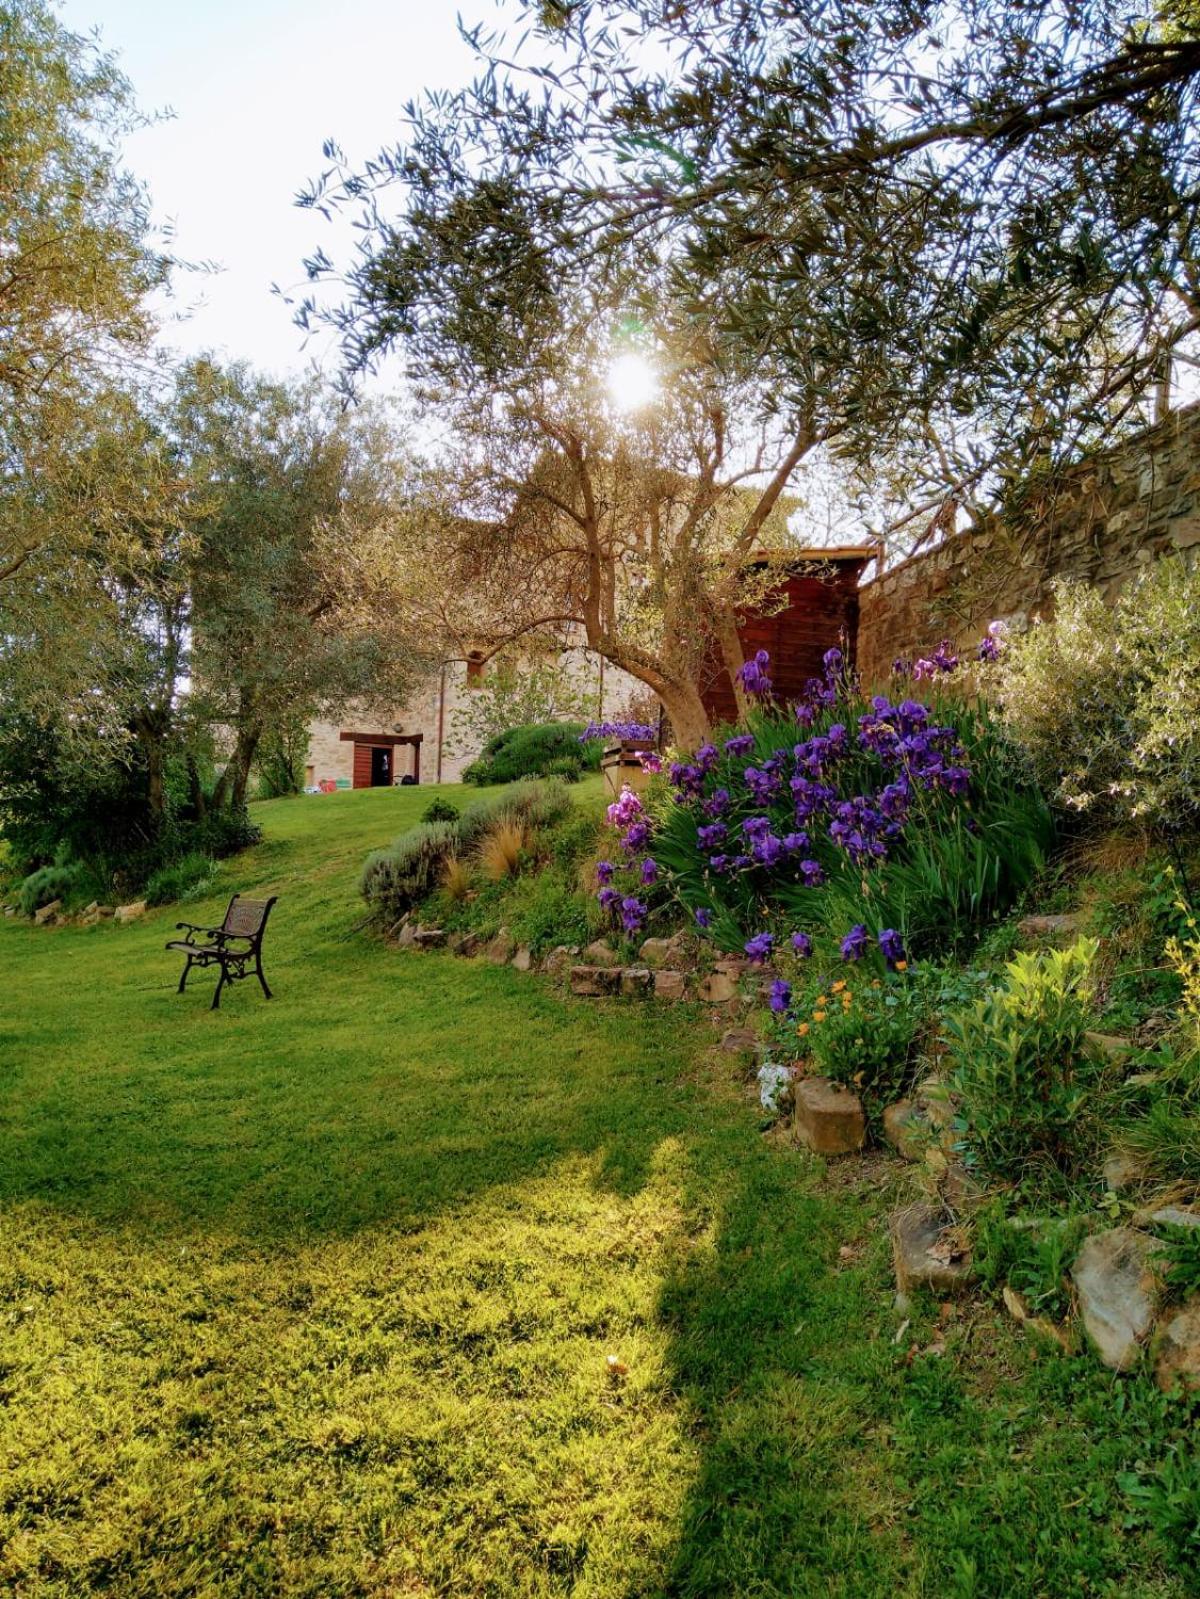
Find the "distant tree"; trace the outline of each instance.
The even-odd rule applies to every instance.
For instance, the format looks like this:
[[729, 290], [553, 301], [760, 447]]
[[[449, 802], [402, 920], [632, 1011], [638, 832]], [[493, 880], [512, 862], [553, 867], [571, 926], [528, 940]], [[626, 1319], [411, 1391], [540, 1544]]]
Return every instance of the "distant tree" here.
[[489, 661], [482, 679], [452, 711], [450, 720], [455, 750], [460, 754], [476, 751], [494, 737], [513, 728], [534, 724], [587, 721], [596, 707], [593, 694], [570, 670], [559, 653], [540, 658], [536, 652], [529, 658], [503, 653]]
[[200, 506], [190, 567], [192, 715], [228, 729], [234, 743], [211, 798], [215, 807], [244, 802], [251, 769], [265, 733], [301, 715], [338, 714], [352, 701], [391, 705], [402, 701], [423, 658], [421, 641], [399, 627], [397, 610], [344, 604], [338, 555], [342, 547], [370, 537], [393, 516], [403, 488], [407, 451], [394, 425], [369, 408], [344, 413], [315, 383], [286, 384], [259, 377], [242, 364], [224, 368], [202, 359], [182, 372], [170, 419], [173, 436]]

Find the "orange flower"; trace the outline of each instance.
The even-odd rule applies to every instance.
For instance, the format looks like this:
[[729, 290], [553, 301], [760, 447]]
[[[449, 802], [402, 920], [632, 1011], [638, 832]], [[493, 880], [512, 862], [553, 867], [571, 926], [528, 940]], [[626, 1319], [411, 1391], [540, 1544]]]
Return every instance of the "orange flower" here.
[[902, 972], [907, 970], [907, 961], [902, 959], [896, 961], [894, 964], [894, 969], [898, 972]]
[[839, 993], [847, 987], [846, 980], [837, 980], [832, 985], [832, 992], [835, 994]]
[[813, 1019], [814, 1023], [821, 1023], [826, 1019], [827, 1013], [823, 1010], [818, 1010], [813, 1012]]
[[797, 1028], [797, 1032], [800, 1037], [806, 1037], [809, 1031], [809, 1022], [801, 1022]]
[[822, 995], [818, 995], [815, 1001], [815, 1006], [818, 1008], [827, 1004], [827, 996], [823, 994]]

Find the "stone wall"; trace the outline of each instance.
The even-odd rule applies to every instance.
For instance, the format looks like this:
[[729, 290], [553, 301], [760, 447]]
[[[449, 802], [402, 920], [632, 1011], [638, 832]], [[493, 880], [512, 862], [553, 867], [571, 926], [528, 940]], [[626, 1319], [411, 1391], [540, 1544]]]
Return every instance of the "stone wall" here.
[[885, 679], [895, 658], [923, 654], [945, 637], [972, 648], [991, 619], [1005, 619], [1018, 629], [1048, 610], [1050, 582], [1057, 576], [1080, 578], [1098, 586], [1110, 600], [1142, 567], [1165, 554], [1200, 548], [1200, 404], [1177, 411], [1160, 424], [1118, 448], [1087, 458], [1065, 473], [1053, 493], [1031, 501], [1019, 523], [991, 517], [875, 578], [860, 590], [858, 663], [866, 682]]

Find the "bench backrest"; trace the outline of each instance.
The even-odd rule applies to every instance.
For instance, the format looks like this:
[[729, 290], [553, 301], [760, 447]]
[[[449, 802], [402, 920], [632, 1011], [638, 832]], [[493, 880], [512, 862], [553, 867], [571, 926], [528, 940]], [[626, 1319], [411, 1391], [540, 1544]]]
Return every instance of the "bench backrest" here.
[[230, 901], [222, 927], [224, 933], [252, 939], [261, 938], [270, 911], [276, 900], [276, 896], [265, 900], [246, 899], [236, 893]]

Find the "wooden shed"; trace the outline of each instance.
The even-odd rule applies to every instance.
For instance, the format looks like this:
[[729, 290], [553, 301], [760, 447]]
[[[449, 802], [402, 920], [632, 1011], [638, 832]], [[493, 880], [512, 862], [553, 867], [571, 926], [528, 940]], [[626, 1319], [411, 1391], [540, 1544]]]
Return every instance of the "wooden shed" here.
[[[843, 647], [854, 662], [858, 623], [858, 588], [862, 570], [878, 553], [876, 546], [869, 544], [821, 549], [806, 549], [763, 557], [750, 564], [757, 571], [775, 569], [779, 578], [774, 598], [763, 610], [744, 613], [739, 618], [739, 636], [747, 659], [763, 648], [771, 658], [770, 673], [777, 696], [785, 701], [799, 698], [808, 679], [822, 674], [824, 653], [833, 646]], [[702, 700], [714, 725], [737, 720], [737, 706], [729, 673], [714, 652], [702, 680]]]

